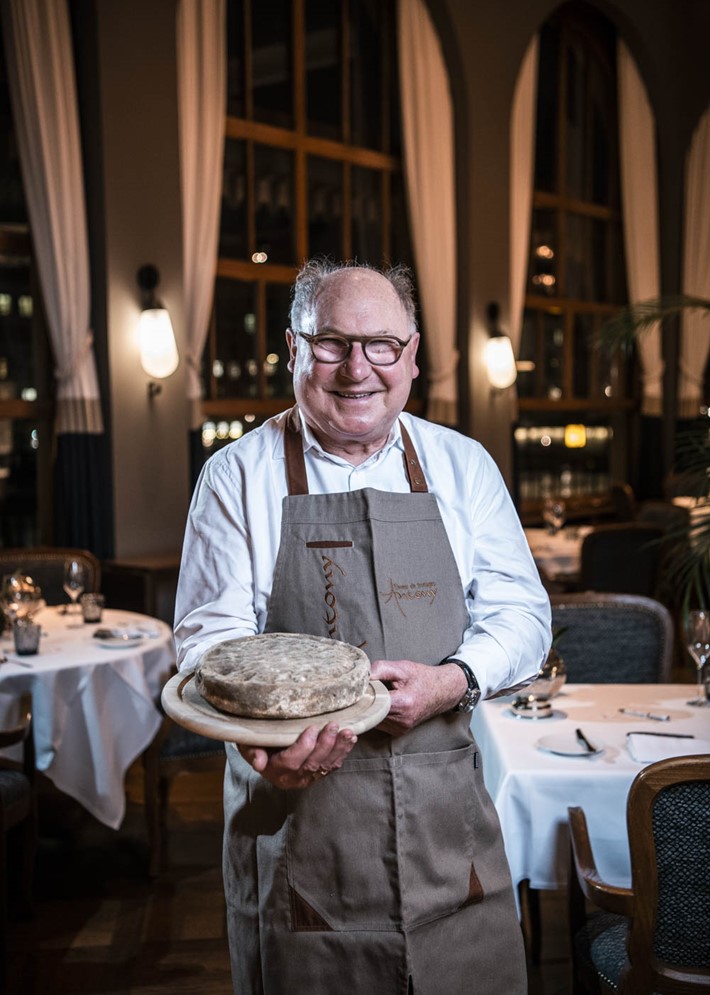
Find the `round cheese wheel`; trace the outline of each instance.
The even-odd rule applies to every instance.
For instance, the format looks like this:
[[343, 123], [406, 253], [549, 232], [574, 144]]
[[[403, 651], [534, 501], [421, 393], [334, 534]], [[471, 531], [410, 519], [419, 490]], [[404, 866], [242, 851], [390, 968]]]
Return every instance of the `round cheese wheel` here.
[[253, 718], [302, 718], [349, 707], [361, 698], [369, 684], [370, 662], [364, 651], [344, 642], [305, 634], [269, 633], [256, 636], [227, 640], [213, 646], [203, 654], [195, 670], [195, 687], [202, 697], [214, 707], [231, 714]]

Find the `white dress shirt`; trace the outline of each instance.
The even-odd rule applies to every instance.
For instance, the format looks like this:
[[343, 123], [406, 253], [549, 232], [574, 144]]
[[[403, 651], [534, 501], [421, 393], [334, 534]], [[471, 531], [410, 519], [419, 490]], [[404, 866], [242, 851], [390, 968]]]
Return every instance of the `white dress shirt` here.
[[[546, 657], [550, 642], [550, 606], [510, 496], [493, 460], [479, 443], [457, 432], [402, 413], [430, 490], [436, 497], [460, 575], [470, 621], [455, 657], [467, 663], [476, 675], [484, 696], [533, 679]], [[175, 635], [180, 670], [192, 670], [207, 647], [223, 640], [263, 633], [280, 539], [282, 502], [287, 493], [284, 450], [284, 412], [213, 455], [205, 465], [193, 496], [187, 522], [176, 602]], [[315, 494], [353, 491], [367, 487], [390, 492], [408, 493], [399, 421], [394, 425], [386, 446], [357, 467], [323, 450], [302, 419], [309, 492]]]

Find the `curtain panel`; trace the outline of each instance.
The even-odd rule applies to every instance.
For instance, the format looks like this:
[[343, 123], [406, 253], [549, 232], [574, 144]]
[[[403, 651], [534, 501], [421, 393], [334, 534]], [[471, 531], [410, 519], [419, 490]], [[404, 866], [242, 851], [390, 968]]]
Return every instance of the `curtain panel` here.
[[521, 342], [530, 247], [530, 233], [532, 217], [532, 199], [534, 183], [534, 169], [539, 41], [537, 34], [530, 42], [523, 58], [515, 88], [510, 123], [510, 210], [509, 227], [510, 277], [509, 332], [515, 357], [518, 358]]
[[61, 545], [86, 547], [99, 556], [111, 555], [109, 474], [90, 319], [90, 273], [81, 148], [71, 32], [66, 0], [1, 0], [9, 87], [27, 205], [55, 368], [56, 389], [55, 542]]
[[[693, 135], [686, 165], [683, 288], [685, 294], [710, 300], [710, 107], [702, 117]], [[678, 397], [678, 416], [682, 418], [697, 418], [702, 401], [703, 375], [710, 352], [710, 312], [695, 310], [683, 312], [681, 325], [680, 374]]]
[[57, 387], [57, 432], [103, 432], [91, 331], [88, 247], [81, 152], [71, 36], [66, 0], [3, 0], [2, 7], [8, 77], [26, 197], [53, 354]]
[[177, 16], [177, 46], [183, 239], [183, 279], [186, 329], [187, 397], [191, 408], [190, 423], [192, 431], [198, 429], [202, 422], [200, 366], [209, 326], [217, 263], [226, 107], [226, 0], [180, 0]]
[[[655, 122], [647, 94], [634, 60], [623, 42], [617, 42], [621, 181], [624, 244], [626, 256], [627, 280], [630, 304], [660, 297], [659, 233]], [[642, 411], [643, 415], [660, 416], [662, 412], [662, 381], [664, 369], [660, 323], [638, 336], [637, 345], [641, 361], [643, 394]]]
[[453, 115], [448, 76], [437, 36], [423, 0], [398, 0], [399, 59], [403, 130], [404, 164], [408, 205], [421, 306], [426, 332], [424, 339], [429, 371], [427, 418], [433, 421], [450, 425], [456, 425], [458, 399], [457, 372], [459, 355], [456, 346], [456, 244]]

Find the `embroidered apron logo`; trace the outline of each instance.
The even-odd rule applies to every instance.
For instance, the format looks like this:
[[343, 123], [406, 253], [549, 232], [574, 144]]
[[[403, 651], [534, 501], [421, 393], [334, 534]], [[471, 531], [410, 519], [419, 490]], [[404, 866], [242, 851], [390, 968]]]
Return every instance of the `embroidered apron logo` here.
[[331, 638], [336, 638], [337, 612], [337, 599], [334, 587], [333, 578], [333, 567], [345, 578], [346, 572], [338, 565], [336, 561], [325, 555], [321, 554], [323, 569], [326, 581], [324, 599], [327, 609], [323, 619], [328, 627], [328, 633]]
[[393, 599], [403, 617], [407, 617], [402, 602], [411, 602], [425, 600], [431, 605], [435, 600], [437, 593], [437, 587], [435, 581], [404, 583], [395, 583], [390, 577], [390, 590], [385, 592], [379, 591], [386, 605]]

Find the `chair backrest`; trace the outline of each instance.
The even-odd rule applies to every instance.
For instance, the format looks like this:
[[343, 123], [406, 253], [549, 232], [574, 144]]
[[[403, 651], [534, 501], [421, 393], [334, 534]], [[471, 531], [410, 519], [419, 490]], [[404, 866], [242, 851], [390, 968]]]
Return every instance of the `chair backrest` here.
[[64, 563], [66, 559], [75, 559], [83, 564], [87, 572], [87, 583], [85, 589], [88, 593], [100, 591], [101, 579], [100, 562], [92, 552], [82, 549], [54, 547], [32, 547], [30, 548], [12, 548], [0, 549], [0, 578], [19, 569], [31, 577], [42, 588], [42, 596], [48, 604], [60, 604], [70, 601], [63, 589]]
[[[710, 891], [708, 873], [710, 862], [710, 754], [700, 756], [671, 758], [649, 765], [635, 779], [628, 796], [627, 813], [634, 899], [634, 914], [630, 931], [628, 950], [629, 961], [622, 979], [622, 990], [626, 992], [710, 991]], [[665, 984], [672, 979], [685, 983], [687, 987]]]
[[623, 522], [632, 521], [636, 515], [636, 498], [632, 487], [628, 483], [620, 481], [612, 481], [610, 489], [611, 497], [614, 510], [614, 518], [619, 522]]
[[580, 589], [586, 591], [629, 593], [653, 597], [657, 589], [659, 566], [661, 560], [664, 529], [658, 526], [630, 522], [597, 526], [583, 538], [581, 550], [580, 575]]
[[571, 594], [552, 594], [551, 599], [553, 632], [565, 626], [567, 630], [560, 636], [557, 648], [565, 663], [569, 681], [577, 683], [663, 683], [670, 680], [673, 651], [673, 622], [670, 614], [664, 606], [653, 599], [637, 595], [583, 592]]

